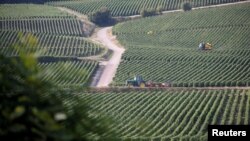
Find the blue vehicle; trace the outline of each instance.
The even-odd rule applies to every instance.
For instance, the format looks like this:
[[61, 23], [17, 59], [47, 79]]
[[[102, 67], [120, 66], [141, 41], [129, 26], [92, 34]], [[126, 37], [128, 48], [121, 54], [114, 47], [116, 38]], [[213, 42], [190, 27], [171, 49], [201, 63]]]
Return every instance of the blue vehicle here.
[[133, 80], [128, 80], [126, 81], [126, 85], [130, 87], [132, 86], [135, 87], [139, 87], [144, 88], [146, 84], [147, 83], [143, 80], [142, 76], [138, 75], [136, 75]]

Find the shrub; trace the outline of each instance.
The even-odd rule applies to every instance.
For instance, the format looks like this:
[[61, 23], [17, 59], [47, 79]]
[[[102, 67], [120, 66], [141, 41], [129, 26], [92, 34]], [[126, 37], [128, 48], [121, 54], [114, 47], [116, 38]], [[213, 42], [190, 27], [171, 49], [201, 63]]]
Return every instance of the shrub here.
[[225, 82], [220, 82], [220, 86], [223, 87], [225, 86]]
[[113, 24], [113, 20], [112, 19], [110, 10], [106, 7], [102, 7], [101, 9], [95, 12], [90, 13], [88, 16], [89, 20], [94, 23], [100, 26], [105, 26]]
[[142, 9], [140, 13], [141, 16], [144, 17], [154, 16], [158, 14], [157, 13], [155, 9]]
[[234, 81], [232, 81], [231, 84], [231, 86], [236, 86], [236, 82]]
[[228, 87], [231, 86], [231, 82], [229, 81], [227, 81], [226, 83], [226, 87], [227, 85]]
[[183, 82], [179, 82], [177, 87], [183, 87]]
[[173, 87], [177, 87], [177, 83], [173, 83], [172, 86]]
[[200, 86], [199, 82], [195, 82], [195, 87], [199, 87]]
[[214, 81], [213, 81], [211, 82], [210, 83], [211, 88], [212, 87], [216, 86]]
[[183, 83], [183, 87], [188, 87], [189, 85], [189, 83], [185, 82]]
[[221, 86], [220, 83], [221, 82], [217, 82], [216, 81], [215, 86], [219, 86], [217, 87]]
[[204, 87], [204, 82], [200, 82], [200, 87]]
[[243, 81], [241, 86], [247, 86], [247, 82], [245, 81]]
[[192, 10], [192, 5], [188, 2], [187, 2], [183, 4], [183, 9], [184, 11], [188, 11]]
[[239, 86], [240, 82], [238, 80], [236, 83], [236, 86]]
[[211, 86], [210, 85], [210, 82], [204, 82], [204, 86], [207, 87]]
[[191, 81], [188, 85], [188, 87], [194, 87], [194, 83], [192, 82]]

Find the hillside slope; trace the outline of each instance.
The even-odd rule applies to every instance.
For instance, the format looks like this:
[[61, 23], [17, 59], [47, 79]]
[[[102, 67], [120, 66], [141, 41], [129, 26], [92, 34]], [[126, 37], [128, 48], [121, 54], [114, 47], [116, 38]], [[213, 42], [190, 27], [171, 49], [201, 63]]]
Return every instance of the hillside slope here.
[[[248, 57], [250, 53], [249, 46], [250, 30], [249, 3], [216, 8], [202, 9], [189, 12], [176, 12], [161, 16], [142, 19], [119, 24], [113, 28], [113, 33], [116, 34], [118, 39], [127, 49], [123, 57], [123, 61], [120, 65], [115, 80], [115, 85], [123, 85], [126, 79], [132, 78], [134, 74], [141, 74], [147, 80], [151, 80], [159, 82], [172, 81], [175, 86], [195, 86], [199, 87], [208, 86], [244, 86], [249, 85], [250, 81], [249, 65], [250, 61]], [[208, 42], [213, 44], [214, 48], [210, 51], [202, 51], [197, 49], [200, 42]]]
[[[67, 7], [67, 8], [86, 14], [90, 13], [99, 9], [102, 7], [106, 7], [111, 10], [112, 17], [113, 16], [128, 16], [135, 15], [139, 14], [142, 9], [162, 9], [166, 11], [171, 10], [182, 9], [182, 4], [186, 1], [184, 0], [52, 0], [46, 4], [57, 6]], [[219, 4], [237, 2], [242, 1], [240, 0], [197, 0], [191, 2], [194, 8], [195, 7], [199, 7], [211, 5], [215, 5]]]
[[[93, 116], [111, 117], [115, 122], [109, 126], [121, 136], [115, 140], [132, 141], [146, 141], [150, 140], [153, 141], [186, 140], [196, 140], [203, 141], [207, 140], [207, 124], [219, 124], [249, 125], [250, 121], [250, 96], [248, 90], [174, 90], [128, 91], [124, 92], [118, 90], [105, 92], [94, 92], [75, 96], [87, 102], [92, 110], [99, 113]], [[70, 104], [71, 95], [64, 102]]]
[[[45, 80], [49, 80], [60, 86], [67, 87], [82, 87], [87, 84], [98, 67], [98, 62], [96, 61], [83, 60], [83, 59], [101, 55], [106, 51], [103, 47], [83, 37], [85, 33], [84, 29], [86, 24], [79, 19], [69, 14], [54, 7], [46, 5], [26, 4], [1, 4], [0, 7], [0, 52], [8, 56], [13, 57], [17, 56], [20, 51], [19, 47], [27, 47], [25, 51], [30, 52], [36, 51], [41, 68], [46, 70], [46, 76]], [[15, 49], [10, 50], [14, 45]], [[81, 60], [77, 59], [79, 56]], [[54, 72], [50, 71], [54, 69]]]

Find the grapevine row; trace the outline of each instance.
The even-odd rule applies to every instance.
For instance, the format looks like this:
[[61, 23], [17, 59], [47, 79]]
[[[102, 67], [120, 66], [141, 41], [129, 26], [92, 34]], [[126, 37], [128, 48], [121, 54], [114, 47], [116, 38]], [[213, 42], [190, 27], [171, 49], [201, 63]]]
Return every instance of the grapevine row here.
[[[6, 0], [13, 2], [13, 4], [1, 4], [0, 5], [0, 19], [5, 18], [38, 18], [55, 16], [58, 17], [73, 17], [68, 14], [68, 13], [61, 11], [54, 7], [46, 5], [38, 4], [14, 4], [15, 2], [12, 1], [14, 0]], [[19, 0], [15, 0], [17, 1]], [[22, 0], [24, 1], [26, 0]], [[35, 1], [37, 0], [33, 0]], [[25, 3], [27, 3], [26, 1]]]
[[[188, 91], [178, 90], [173, 91], [167, 90], [132, 91], [130, 91], [121, 91], [115, 92], [111, 91], [107, 92], [90, 92], [79, 95], [79, 99], [89, 102], [90, 109], [100, 112], [95, 116], [108, 116], [113, 118], [116, 122], [110, 125], [111, 128], [119, 133], [121, 140], [163, 140], [191, 138], [197, 139], [206, 140], [207, 129], [207, 125], [216, 123], [223, 124], [234, 124], [239, 117], [242, 124], [248, 124], [250, 119], [248, 115], [249, 115], [249, 92], [248, 90], [186, 90]], [[70, 101], [70, 97], [64, 100], [66, 101]]]
[[[112, 16], [127, 16], [139, 14], [142, 9], [145, 8], [152, 8], [156, 9], [156, 8], [160, 7], [165, 10], [172, 10], [181, 9], [184, 1], [182, 0], [125, 0], [127, 1], [121, 0], [107, 0], [97, 1], [87, 0], [71, 1], [67, 0], [66, 2], [65, 0], [57, 1], [59, 0], [48, 2], [49, 6], [50, 5], [66, 7], [82, 13], [85, 14], [95, 11], [100, 8], [105, 6], [109, 8], [111, 11]], [[241, 0], [201, 0], [197, 1], [192, 1], [193, 8], [194, 7], [198, 7], [202, 6], [213, 5], [232, 2], [238, 2]]]
[[57, 62], [41, 63], [40, 62], [39, 67], [46, 72], [44, 77], [43, 80], [51, 82], [59, 86], [69, 87], [72, 86], [76, 86], [80, 87], [86, 85], [96, 69], [98, 64], [97, 62], [87, 61], [61, 61]]
[[81, 21], [73, 18], [46, 18], [42, 19], [10, 19], [0, 20], [0, 30], [9, 31], [18, 31], [22, 32], [39, 33], [62, 35], [83, 36], [83, 26], [84, 26]]
[[[122, 58], [122, 62], [119, 67], [113, 85], [124, 85], [126, 80], [132, 78], [134, 74], [139, 74], [143, 76], [145, 80], [150, 80], [158, 82], [172, 81], [173, 86], [182, 87], [196, 87], [219, 86], [250, 86], [250, 80], [249, 67], [250, 61], [248, 57], [250, 53], [249, 47], [250, 23], [248, 16], [249, 10], [249, 4], [239, 4], [239, 5], [216, 8], [197, 10], [186, 13], [171, 13], [165, 16], [153, 17], [136, 20], [116, 25], [113, 29], [113, 33], [117, 35], [117, 38], [127, 49]], [[200, 42], [207, 42], [212, 43], [213, 47], [212, 51], [201, 51], [197, 49]]]
[[[34, 33], [36, 34], [30, 34], [32, 35], [36, 38], [38, 43], [37, 44], [35, 48], [37, 50], [38, 50], [42, 51], [40, 55], [43, 56], [65, 57], [83, 57], [96, 55], [102, 52], [104, 49], [98, 45], [92, 42], [80, 37], [72, 36], [65, 36], [49, 35], [38, 33]], [[6, 55], [13, 56], [17, 55], [17, 52], [8, 52], [8, 48], [12, 46], [13, 45], [18, 44], [18, 34], [17, 32], [5, 31], [0, 31], [0, 51], [6, 54]], [[29, 35], [31, 35], [27, 33], [23, 35], [25, 37]]]

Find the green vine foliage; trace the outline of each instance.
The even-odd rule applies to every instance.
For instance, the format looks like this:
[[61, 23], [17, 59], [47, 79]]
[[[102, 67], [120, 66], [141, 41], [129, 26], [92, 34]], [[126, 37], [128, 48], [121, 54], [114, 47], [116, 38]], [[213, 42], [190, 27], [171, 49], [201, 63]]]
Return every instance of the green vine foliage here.
[[[109, 120], [91, 117], [88, 112], [89, 106], [82, 101], [79, 101], [76, 96], [68, 98], [66, 96], [70, 95], [72, 91], [61, 90], [50, 82], [41, 80], [46, 72], [39, 70], [37, 63], [38, 63], [37, 57], [40, 53], [33, 51], [37, 43], [37, 40], [34, 36], [30, 35], [24, 37], [20, 33], [19, 37], [20, 41], [10, 49], [10, 51], [19, 50], [18, 56], [14, 57], [8, 57], [2, 54], [0, 56], [0, 87], [1, 85], [0, 94], [0, 140], [12, 141], [16, 140], [23, 141], [45, 141], [50, 140], [54, 141], [85, 140], [103, 138], [107, 138], [107, 135], [104, 137], [104, 131], [108, 131], [107, 127], [109, 123]], [[68, 101], [74, 103], [69, 106], [65, 104]]]

